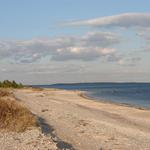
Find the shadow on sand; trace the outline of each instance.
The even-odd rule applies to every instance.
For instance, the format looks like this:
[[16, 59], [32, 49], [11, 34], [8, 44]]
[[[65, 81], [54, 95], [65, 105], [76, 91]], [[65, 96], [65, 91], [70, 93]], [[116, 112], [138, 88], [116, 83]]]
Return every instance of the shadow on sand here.
[[58, 144], [56, 144], [58, 148], [58, 149], [63, 150], [75, 150], [75, 148], [72, 148], [74, 147], [70, 144], [61, 140], [61, 139], [56, 136], [55, 131], [53, 128], [53, 127], [46, 123], [46, 121], [42, 118], [39, 117], [38, 120], [39, 120], [40, 126], [41, 128], [43, 133], [47, 135], [50, 135], [51, 136], [53, 141]]

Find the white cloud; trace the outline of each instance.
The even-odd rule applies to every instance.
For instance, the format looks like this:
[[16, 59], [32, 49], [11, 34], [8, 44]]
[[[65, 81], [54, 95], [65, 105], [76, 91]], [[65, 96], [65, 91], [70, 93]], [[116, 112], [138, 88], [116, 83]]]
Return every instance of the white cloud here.
[[137, 35], [141, 37], [148, 42], [150, 42], [150, 27], [148, 28], [138, 28]]
[[35, 39], [20, 41], [0, 41], [0, 60], [10, 61], [16, 63], [31, 63], [39, 61], [43, 59], [44, 58], [46, 58], [57, 61], [74, 60], [81, 60], [86, 61], [95, 60], [95, 59], [116, 53], [115, 49], [111, 48], [114, 44], [118, 44], [120, 41], [120, 37], [116, 34], [108, 32], [92, 32], [80, 37], [72, 36], [68, 36], [55, 38], [39, 39]]
[[141, 60], [141, 57], [135, 56], [131, 56], [129, 57], [121, 58], [118, 60], [118, 64], [128, 66], [134, 66], [138, 64]]
[[122, 27], [126, 28], [131, 27], [143, 27], [147, 28], [150, 27], [150, 13], [123, 13], [125, 14], [121, 14], [112, 16], [102, 17], [94, 19], [84, 20], [78, 21], [74, 21], [66, 23], [65, 24], [65, 25], [72, 26], [86, 26], [84, 25], [95, 27], [109, 27], [107, 26], [116, 27]]
[[59, 52], [54, 55], [53, 55], [52, 59], [55, 60], [59, 61], [72, 60], [80, 60], [89, 61], [94, 60], [98, 58], [113, 54], [117, 51], [116, 50], [111, 48], [107, 48], [95, 47], [91, 48], [93, 47], [67, 47], [69, 48], [65, 48], [59, 49]]
[[146, 45], [143, 47], [141, 52], [150, 52], [150, 45]]

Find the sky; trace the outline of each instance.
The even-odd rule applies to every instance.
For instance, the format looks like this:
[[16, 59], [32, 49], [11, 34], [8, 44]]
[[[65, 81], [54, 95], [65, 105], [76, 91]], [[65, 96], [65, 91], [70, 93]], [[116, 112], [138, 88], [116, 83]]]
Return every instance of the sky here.
[[150, 82], [150, 1], [146, 0], [139, 1], [135, 0], [128, 0], [124, 1], [118, 0], [60, 0], [7, 0], [0, 0], [0, 80], [10, 79], [27, 84], [46, 84], [61, 83], [84, 82]]

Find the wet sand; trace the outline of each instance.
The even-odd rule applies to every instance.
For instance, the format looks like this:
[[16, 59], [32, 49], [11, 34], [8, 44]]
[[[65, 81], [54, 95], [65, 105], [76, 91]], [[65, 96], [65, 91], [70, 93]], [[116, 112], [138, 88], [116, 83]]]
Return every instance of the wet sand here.
[[82, 92], [78, 91], [72, 91], [53, 89], [36, 89], [28, 88], [26, 89], [14, 90], [14, 93], [17, 99], [21, 101], [26, 106], [36, 115], [44, 120], [46, 128], [45, 132], [48, 132], [51, 128], [55, 129], [50, 133], [55, 135], [67, 143], [71, 144], [75, 149], [84, 150], [97, 150], [101, 149], [126, 150], [146, 150], [150, 149], [150, 110], [142, 109], [109, 103], [99, 102], [91, 100], [86, 97], [84, 97]]

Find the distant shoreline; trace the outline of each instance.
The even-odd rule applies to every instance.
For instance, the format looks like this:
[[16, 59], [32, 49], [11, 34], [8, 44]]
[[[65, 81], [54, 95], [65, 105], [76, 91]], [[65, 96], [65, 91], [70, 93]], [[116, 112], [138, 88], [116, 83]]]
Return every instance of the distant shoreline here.
[[34, 86], [33, 87], [41, 86], [45, 86], [46, 85], [46, 86], [61, 85], [69, 85], [74, 84], [72, 85], [83, 84], [150, 84], [150, 82], [73, 82], [69, 83], [60, 83], [48, 84], [42, 84], [28, 85], [25, 86], [32, 86], [30, 87]]

